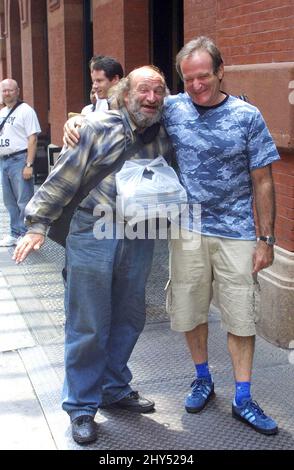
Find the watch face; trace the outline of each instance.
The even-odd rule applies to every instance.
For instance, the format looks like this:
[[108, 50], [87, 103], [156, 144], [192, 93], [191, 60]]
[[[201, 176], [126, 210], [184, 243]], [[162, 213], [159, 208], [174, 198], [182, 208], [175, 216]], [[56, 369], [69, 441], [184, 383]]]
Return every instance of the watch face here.
[[259, 238], [260, 240], [265, 242], [270, 246], [274, 245], [275, 243], [275, 237], [270, 235], [268, 236], [260, 236]]

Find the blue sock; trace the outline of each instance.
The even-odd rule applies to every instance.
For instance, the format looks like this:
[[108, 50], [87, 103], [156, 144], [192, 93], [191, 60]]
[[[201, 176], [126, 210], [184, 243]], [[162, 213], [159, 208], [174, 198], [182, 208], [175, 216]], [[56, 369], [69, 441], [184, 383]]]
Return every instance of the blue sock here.
[[197, 378], [204, 378], [212, 382], [212, 378], [209, 369], [208, 362], [206, 362], [199, 364], [195, 364], [196, 374], [197, 374]]
[[235, 398], [235, 402], [237, 406], [241, 406], [242, 403], [245, 398], [246, 400], [251, 398], [251, 391], [250, 393], [251, 382], [237, 382], [236, 380], [235, 385], [236, 389]]

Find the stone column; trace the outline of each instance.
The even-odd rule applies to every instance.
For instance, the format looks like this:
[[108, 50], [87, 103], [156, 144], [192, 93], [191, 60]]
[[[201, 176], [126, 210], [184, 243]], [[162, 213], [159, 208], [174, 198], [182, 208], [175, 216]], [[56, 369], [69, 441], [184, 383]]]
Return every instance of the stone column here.
[[259, 280], [261, 287], [261, 315], [260, 320], [257, 325], [257, 330], [258, 334], [277, 346], [288, 349], [294, 349], [294, 254], [277, 246], [275, 249], [275, 260], [273, 265], [259, 274]]
[[83, 40], [83, 0], [52, 0], [47, 2], [48, 34], [49, 68], [50, 106], [51, 142], [57, 145], [62, 145], [63, 125], [67, 118], [68, 112], [79, 112], [84, 105], [83, 98], [83, 50], [82, 46]]
[[148, 0], [93, 0], [93, 36], [94, 54], [101, 54], [113, 56], [122, 64], [126, 73], [138, 66], [148, 64], [150, 60], [149, 43], [149, 4]]
[[32, 5], [31, 1], [27, 2], [23, 2], [23, 7], [21, 11], [21, 21], [22, 67], [23, 89], [22, 88], [23, 99], [36, 110], [41, 125], [42, 133], [48, 134], [48, 110], [49, 104], [48, 81], [48, 58], [46, 34], [46, 0], [39, 0], [37, 4]]

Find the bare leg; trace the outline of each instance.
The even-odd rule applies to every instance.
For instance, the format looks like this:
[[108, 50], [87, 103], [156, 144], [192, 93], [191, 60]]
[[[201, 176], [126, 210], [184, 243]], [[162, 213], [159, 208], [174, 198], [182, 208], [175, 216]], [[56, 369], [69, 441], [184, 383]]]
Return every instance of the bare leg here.
[[[192, 381], [192, 392], [187, 397], [185, 403], [185, 408], [188, 413], [197, 413], [203, 409], [206, 406], [210, 399], [214, 397], [214, 385], [210, 376], [208, 377], [202, 377], [198, 378], [198, 370], [197, 373], [197, 380]], [[208, 361], [208, 349], [207, 345], [208, 335], [208, 324], [207, 323], [196, 326], [197, 327], [190, 331], [185, 333], [188, 346], [194, 363], [198, 365]]]
[[193, 360], [195, 364], [200, 364], [206, 362], [208, 359], [208, 349], [207, 345], [208, 335], [208, 323], [198, 325], [198, 326], [192, 330], [185, 333], [186, 340]]
[[228, 349], [230, 354], [233, 367], [235, 380], [239, 382], [251, 382], [251, 377], [253, 361], [255, 341], [255, 336], [242, 337], [238, 336], [228, 333]]

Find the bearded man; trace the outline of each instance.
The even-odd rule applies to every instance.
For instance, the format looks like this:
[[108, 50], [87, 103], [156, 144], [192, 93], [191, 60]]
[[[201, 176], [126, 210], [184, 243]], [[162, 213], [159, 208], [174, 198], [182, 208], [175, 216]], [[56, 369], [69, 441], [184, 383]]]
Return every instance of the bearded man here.
[[[93, 215], [95, 206], [103, 204], [112, 205], [114, 212], [116, 195], [115, 174], [120, 168], [118, 167], [90, 192], [77, 209], [72, 220], [66, 246], [65, 310], [66, 317], [65, 334], [65, 377], [62, 407], [70, 415], [73, 439], [80, 444], [96, 441], [97, 431], [94, 418], [99, 407], [114, 407], [136, 412], [148, 412], [154, 409], [154, 402], [143, 397], [129, 386], [132, 376], [127, 363], [145, 323], [145, 286], [151, 268], [154, 240], [121, 238], [115, 236], [115, 223], [112, 238], [96, 239], [93, 232], [97, 216]], [[60, 216], [63, 208], [72, 198], [85, 179], [103, 167], [112, 165], [132, 142], [149, 129], [157, 124], [158, 132], [151, 142], [145, 144], [132, 158], [154, 158], [160, 155], [170, 158], [171, 148], [166, 133], [160, 122], [164, 98], [167, 94], [167, 87], [162, 73], [151, 65], [133, 70], [121, 83], [117, 98], [119, 110], [91, 113], [84, 121], [80, 133], [80, 140], [77, 146], [64, 151], [50, 175], [26, 208], [26, 221], [28, 232], [15, 249], [14, 258], [17, 263], [23, 261], [31, 250], [39, 249], [43, 243], [48, 225]]]

